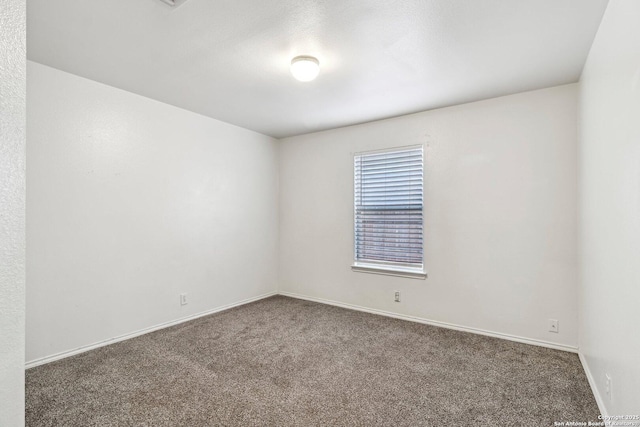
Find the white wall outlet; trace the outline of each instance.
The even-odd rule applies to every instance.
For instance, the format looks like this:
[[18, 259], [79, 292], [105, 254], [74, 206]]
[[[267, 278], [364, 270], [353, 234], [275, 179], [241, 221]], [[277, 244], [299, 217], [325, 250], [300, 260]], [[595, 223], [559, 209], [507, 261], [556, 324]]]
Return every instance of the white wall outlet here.
[[612, 399], [612, 380], [610, 375], [609, 374], [605, 374], [605, 393], [609, 401], [613, 400]]
[[400, 293], [399, 291], [395, 291], [395, 302], [400, 302]]
[[549, 319], [549, 332], [558, 333], [559, 331], [559, 323], [557, 319]]
[[180, 304], [182, 305], [186, 305], [188, 302], [187, 298], [187, 294], [185, 293], [181, 294], [180, 295]]

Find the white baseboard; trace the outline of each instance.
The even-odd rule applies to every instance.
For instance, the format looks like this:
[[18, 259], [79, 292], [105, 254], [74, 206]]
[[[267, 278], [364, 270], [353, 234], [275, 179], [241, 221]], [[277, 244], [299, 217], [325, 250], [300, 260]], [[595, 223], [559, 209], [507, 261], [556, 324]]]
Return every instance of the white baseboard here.
[[[306, 296], [290, 292], [275, 291], [251, 298], [167, 322], [105, 340], [29, 361], [25, 365], [26, 369], [35, 367], [72, 356], [111, 344], [129, 339], [205, 316], [226, 310], [263, 299], [279, 294], [284, 296], [326, 304], [368, 313], [451, 329], [503, 339], [533, 345], [571, 352], [578, 353], [577, 347], [570, 346], [538, 340], [462, 326], [413, 316], [399, 314], [382, 310], [375, 309], [319, 298]], [[580, 354], [581, 360], [600, 409], [602, 413], [604, 408], [586, 363]]]
[[25, 369], [31, 368], [69, 357], [75, 355], [101, 347], [129, 339], [155, 331], [169, 327], [199, 318], [253, 302], [279, 294], [275, 291], [264, 294], [202, 312], [153, 326], [105, 340], [52, 355], [36, 359], [26, 362]]
[[412, 316], [399, 314], [382, 310], [359, 306], [325, 299], [321, 298], [311, 297], [290, 292], [280, 291], [279, 294], [284, 296], [326, 304], [363, 312], [424, 324], [487, 336], [533, 345], [559, 350], [575, 353], [579, 353], [577, 347], [522, 337], [479, 329], [438, 321]]
[[590, 369], [585, 356], [579, 352], [578, 355], [587, 378], [601, 415], [605, 418], [609, 415], [608, 413], [602, 397], [599, 392], [597, 385]]

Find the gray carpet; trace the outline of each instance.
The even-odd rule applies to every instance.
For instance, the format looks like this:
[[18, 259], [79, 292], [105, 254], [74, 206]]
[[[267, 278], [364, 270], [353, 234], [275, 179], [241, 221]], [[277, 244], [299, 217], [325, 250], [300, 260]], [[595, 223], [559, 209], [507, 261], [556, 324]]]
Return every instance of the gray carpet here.
[[574, 354], [439, 328], [283, 297], [273, 297], [28, 370], [26, 374], [26, 426], [335, 426], [552, 426], [554, 421], [597, 421], [598, 409], [578, 359]]

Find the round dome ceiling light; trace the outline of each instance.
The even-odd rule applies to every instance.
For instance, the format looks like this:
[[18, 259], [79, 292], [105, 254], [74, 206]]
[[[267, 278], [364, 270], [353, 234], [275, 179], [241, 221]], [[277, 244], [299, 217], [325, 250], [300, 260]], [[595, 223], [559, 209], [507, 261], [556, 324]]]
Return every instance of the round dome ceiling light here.
[[315, 57], [309, 56], [298, 56], [293, 58], [291, 62], [291, 72], [294, 77], [298, 80], [304, 82], [312, 81], [318, 76], [319, 72], [319, 61]]

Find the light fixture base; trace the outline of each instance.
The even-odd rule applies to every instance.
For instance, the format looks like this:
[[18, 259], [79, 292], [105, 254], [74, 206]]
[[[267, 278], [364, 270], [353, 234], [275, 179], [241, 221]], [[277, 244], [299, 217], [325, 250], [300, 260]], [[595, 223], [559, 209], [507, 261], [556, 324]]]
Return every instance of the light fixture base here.
[[188, 0], [160, 0], [161, 2], [166, 4], [172, 7], [177, 7], [181, 5], [187, 1]]

